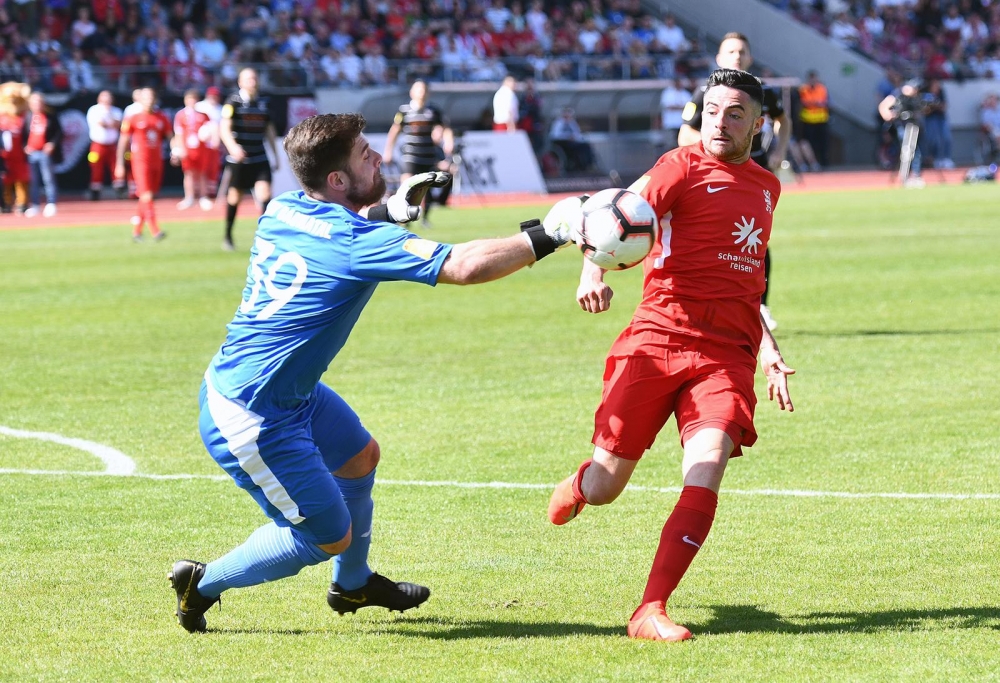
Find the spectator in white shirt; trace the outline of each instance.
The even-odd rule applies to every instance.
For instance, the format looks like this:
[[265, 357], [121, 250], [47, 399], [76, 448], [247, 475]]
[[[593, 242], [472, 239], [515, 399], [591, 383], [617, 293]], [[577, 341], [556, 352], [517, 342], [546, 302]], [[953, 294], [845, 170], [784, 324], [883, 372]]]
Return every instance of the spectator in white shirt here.
[[550, 129], [549, 138], [554, 145], [562, 149], [566, 158], [566, 171], [586, 171], [593, 165], [593, 155], [592, 150], [575, 118], [573, 109], [566, 107], [559, 118], [554, 121]]
[[862, 23], [869, 36], [874, 39], [878, 39], [883, 35], [885, 26], [884, 21], [874, 6], [869, 8], [866, 16], [862, 19]]
[[311, 45], [315, 47], [315, 40], [313, 36], [306, 31], [306, 24], [304, 20], [298, 19], [294, 24], [292, 33], [287, 38], [286, 43], [289, 53], [296, 59], [301, 59], [306, 45]]
[[213, 68], [218, 66], [224, 61], [227, 51], [226, 44], [219, 38], [217, 30], [214, 27], [210, 26], [205, 30], [204, 37], [195, 42], [195, 59], [196, 63], [205, 68]]
[[688, 50], [690, 45], [684, 34], [682, 28], [676, 24], [675, 17], [671, 14], [667, 14], [664, 19], [664, 23], [657, 27], [656, 32], [656, 40], [668, 50], [676, 54], [684, 53]]
[[82, 51], [78, 48], [73, 50], [72, 58], [66, 65], [66, 69], [68, 74], [70, 91], [74, 93], [84, 91], [94, 91], [97, 87], [92, 65], [84, 59]]
[[666, 135], [665, 143], [668, 150], [677, 146], [677, 138], [679, 130], [684, 123], [682, 113], [686, 105], [692, 98], [692, 93], [681, 87], [679, 83], [671, 79], [661, 93], [660, 102], [660, 128]]
[[495, 94], [493, 100], [493, 113], [494, 130], [500, 132], [512, 132], [516, 131], [519, 114], [519, 101], [515, 91], [516, 79], [512, 76], [508, 76], [503, 79], [502, 85]]
[[510, 9], [506, 7], [504, 0], [493, 0], [492, 6], [486, 11], [485, 16], [486, 19], [496, 33], [502, 32], [506, 26], [507, 22], [511, 19], [512, 13]]
[[597, 28], [593, 18], [588, 18], [579, 32], [577, 38], [582, 53], [591, 55], [598, 51], [598, 47], [602, 44], [603, 38], [602, 34]]
[[383, 47], [379, 44], [375, 44], [369, 50], [363, 59], [363, 73], [366, 81], [372, 84], [385, 84], [389, 81], [388, 74], [388, 62], [383, 53]]
[[860, 34], [858, 30], [850, 20], [849, 16], [845, 13], [839, 13], [830, 27], [830, 39], [835, 43], [846, 49], [856, 48], [859, 44]]
[[121, 109], [113, 106], [113, 97], [110, 91], [103, 91], [98, 94], [97, 103], [88, 109], [86, 117], [91, 144], [88, 155], [91, 170], [90, 197], [92, 201], [99, 199], [105, 176], [111, 178], [113, 185], [122, 195], [126, 181], [114, 179], [114, 170], [118, 137], [123, 116]]
[[353, 45], [348, 45], [342, 53], [339, 60], [340, 69], [344, 80], [351, 85], [360, 85], [362, 80], [363, 66], [362, 60], [356, 53]]
[[77, 10], [78, 18], [71, 24], [70, 38], [71, 44], [75, 47], [80, 47], [84, 41], [97, 31], [97, 25], [92, 21], [91, 16], [90, 7], [86, 6], [82, 6]]

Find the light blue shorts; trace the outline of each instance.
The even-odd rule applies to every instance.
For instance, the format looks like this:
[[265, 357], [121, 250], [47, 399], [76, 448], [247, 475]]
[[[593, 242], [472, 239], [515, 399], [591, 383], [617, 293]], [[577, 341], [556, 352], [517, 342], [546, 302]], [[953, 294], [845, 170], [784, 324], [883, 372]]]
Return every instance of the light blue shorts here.
[[341, 540], [349, 529], [350, 517], [339, 488], [332, 473], [365, 448], [371, 437], [352, 408], [329, 387], [319, 383], [308, 400], [293, 411], [264, 417], [221, 395], [206, 380], [202, 385], [200, 395], [200, 433], [209, 453], [240, 487], [247, 491], [276, 524], [295, 528], [304, 539], [315, 544], [327, 544]]

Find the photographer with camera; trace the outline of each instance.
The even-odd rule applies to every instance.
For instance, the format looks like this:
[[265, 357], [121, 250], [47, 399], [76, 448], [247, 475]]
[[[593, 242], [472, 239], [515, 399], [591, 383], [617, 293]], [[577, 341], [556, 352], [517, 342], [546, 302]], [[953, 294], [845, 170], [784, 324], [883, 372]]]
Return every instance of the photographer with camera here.
[[878, 106], [879, 113], [884, 121], [897, 123], [897, 133], [901, 143], [899, 177], [902, 184], [907, 187], [915, 188], [924, 187], [924, 180], [920, 177], [922, 156], [920, 144], [925, 112], [925, 103], [921, 95], [922, 82], [916, 79], [905, 82], [899, 89], [886, 96]]

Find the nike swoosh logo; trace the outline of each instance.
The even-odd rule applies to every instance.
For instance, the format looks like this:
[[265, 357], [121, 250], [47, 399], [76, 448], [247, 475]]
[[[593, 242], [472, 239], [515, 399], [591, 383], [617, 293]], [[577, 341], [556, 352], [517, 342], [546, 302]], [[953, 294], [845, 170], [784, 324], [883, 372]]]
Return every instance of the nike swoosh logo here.
[[710, 195], [728, 188], [728, 186], [713, 187], [709, 184], [707, 187], [707, 191]]
[[701, 545], [692, 540], [686, 535], [682, 537], [683, 542], [693, 546], [697, 548], [701, 548]]
[[360, 599], [354, 599], [342, 594], [339, 597], [344, 600], [356, 604], [363, 604], [367, 602], [367, 596], [363, 595]]

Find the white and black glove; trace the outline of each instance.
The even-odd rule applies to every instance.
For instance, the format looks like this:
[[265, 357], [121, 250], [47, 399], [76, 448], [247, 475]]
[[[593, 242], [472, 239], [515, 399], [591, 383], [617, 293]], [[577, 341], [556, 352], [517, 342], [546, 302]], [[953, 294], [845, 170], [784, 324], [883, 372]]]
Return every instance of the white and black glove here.
[[421, 205], [427, 192], [433, 187], [445, 187], [451, 180], [451, 175], [446, 172], [428, 172], [414, 175], [402, 183], [396, 193], [389, 197], [385, 205], [390, 221], [402, 224], [416, 220], [420, 215]]
[[583, 219], [582, 205], [590, 196], [584, 195], [577, 197], [570, 197], [559, 201], [550, 209], [543, 221], [535, 219], [521, 223], [521, 229], [528, 237], [536, 257], [536, 261], [568, 245], [579, 241]]

